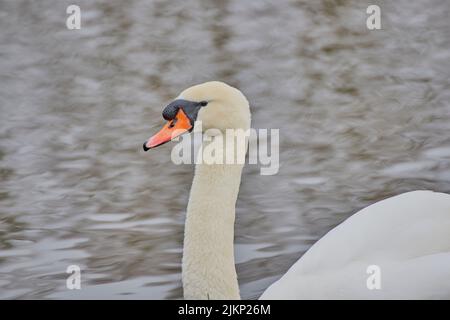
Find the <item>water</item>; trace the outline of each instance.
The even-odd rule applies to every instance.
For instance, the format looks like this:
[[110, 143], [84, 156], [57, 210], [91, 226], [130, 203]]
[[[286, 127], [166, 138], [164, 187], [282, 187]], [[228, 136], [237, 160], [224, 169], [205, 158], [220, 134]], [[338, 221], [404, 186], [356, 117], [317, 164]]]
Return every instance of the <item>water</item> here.
[[[370, 31], [366, 29], [366, 1], [221, 1], [214, 4], [210, 1], [77, 1], [82, 10], [82, 30], [72, 31], [65, 29], [66, 8], [73, 1], [1, 1], [0, 11], [0, 298], [182, 298], [180, 274], [184, 215], [194, 167], [172, 165], [169, 145], [144, 154], [141, 143], [162, 125], [161, 109], [185, 87], [208, 80], [223, 80], [241, 89], [251, 102], [254, 128], [280, 128], [280, 172], [274, 176], [260, 176], [258, 166], [246, 166], [237, 207], [236, 240], [237, 269], [243, 298], [255, 298], [283, 273], [320, 237], [351, 214], [377, 200], [409, 190], [422, 189], [450, 192], [450, 4], [447, 0], [419, 1], [369, 1], [382, 7], [382, 30]], [[82, 268], [82, 290], [66, 290], [66, 266], [77, 264]]]

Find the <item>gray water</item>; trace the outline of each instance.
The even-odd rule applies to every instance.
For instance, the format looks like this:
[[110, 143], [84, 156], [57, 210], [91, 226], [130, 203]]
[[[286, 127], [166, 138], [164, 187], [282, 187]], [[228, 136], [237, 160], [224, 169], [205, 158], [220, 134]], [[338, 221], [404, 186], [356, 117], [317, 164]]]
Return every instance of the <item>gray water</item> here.
[[[241, 89], [250, 100], [254, 128], [280, 128], [280, 172], [273, 176], [260, 176], [257, 164], [245, 167], [237, 208], [235, 251], [242, 298], [256, 298], [291, 266], [320, 237], [356, 211], [376, 201], [408, 190], [423, 189], [450, 192], [450, 2], [446, 0], [349, 1], [344, 0], [296, 1], [213, 1], [200, 0], [178, 1], [76, 1], [82, 11], [82, 30], [68, 30], [65, 25], [67, 6], [75, 1], [14, 1], [0, 1], [0, 298], [182, 298], [180, 275], [184, 217], [194, 167], [187, 165], [176, 166], [170, 162], [170, 144], [144, 154], [141, 143], [163, 125], [162, 108], [184, 88], [208, 80], [223, 80]], [[73, 263], [82, 268], [82, 290], [66, 290], [66, 268]], [[368, 4], [379, 4], [382, 12], [382, 30], [369, 31], [366, 26]]]

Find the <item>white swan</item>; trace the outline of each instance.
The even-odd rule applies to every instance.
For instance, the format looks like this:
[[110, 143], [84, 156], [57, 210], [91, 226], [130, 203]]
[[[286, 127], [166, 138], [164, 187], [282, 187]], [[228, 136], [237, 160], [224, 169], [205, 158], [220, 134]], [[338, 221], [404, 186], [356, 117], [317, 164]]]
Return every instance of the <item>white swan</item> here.
[[[282, 278], [270, 286], [262, 295], [261, 299], [377, 299], [450, 298], [450, 195], [428, 191], [415, 191], [396, 196], [376, 203], [360, 211], [332, 230], [309, 249]], [[187, 209], [182, 267], [184, 297], [188, 299], [239, 299], [240, 295], [235, 267], [233, 241], [234, 235], [235, 207], [243, 164], [197, 164]], [[203, 131], [214, 127], [222, 131], [228, 128], [250, 129], [250, 114], [248, 101], [240, 91], [221, 82], [208, 82], [187, 89], [173, 102], [164, 109], [163, 116], [168, 122], [162, 130], [148, 140], [144, 145], [145, 150], [158, 146], [181, 134], [194, 129], [194, 121], [201, 120]], [[366, 281], [373, 276], [377, 276], [377, 287], [370, 291]], [[368, 268], [375, 268], [376, 275], [367, 274]], [[211, 136], [211, 142], [217, 137]]]

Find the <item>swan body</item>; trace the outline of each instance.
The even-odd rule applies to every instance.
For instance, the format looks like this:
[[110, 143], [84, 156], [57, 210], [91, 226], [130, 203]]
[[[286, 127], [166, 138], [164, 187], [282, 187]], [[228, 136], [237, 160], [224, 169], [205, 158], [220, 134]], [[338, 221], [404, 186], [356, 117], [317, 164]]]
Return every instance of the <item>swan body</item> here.
[[[450, 298], [450, 195], [428, 191], [412, 191], [378, 202], [358, 212], [336, 227], [313, 245], [289, 270], [282, 278], [270, 286], [262, 295], [260, 299], [427, 299]], [[366, 272], [371, 265], [379, 266], [380, 288], [370, 290], [367, 285], [367, 279], [371, 276]]]
[[[329, 232], [306, 252], [283, 277], [268, 288], [260, 298], [265, 299], [429, 299], [450, 298], [450, 195], [428, 191], [415, 191], [396, 196], [376, 203], [360, 211]], [[209, 164], [201, 163], [196, 165], [186, 216], [182, 269], [184, 297], [188, 299], [240, 299], [234, 256], [234, 236], [235, 206], [239, 190], [243, 164]], [[168, 122], [161, 131], [149, 139], [144, 145], [144, 151], [161, 145], [179, 134], [198, 129], [198, 121], [202, 121], [202, 130], [215, 129], [223, 133], [227, 129], [241, 129], [246, 130], [250, 128], [250, 111], [248, 101], [240, 91], [222, 82], [213, 81], [191, 87], [182, 92], [177, 99], [164, 109], [163, 116]], [[379, 287], [375, 288], [368, 287], [368, 279], [373, 266], [377, 267]], [[211, 137], [203, 144], [204, 148], [215, 141], [215, 134], [208, 133]], [[221, 153], [226, 154], [232, 146], [224, 144]]]

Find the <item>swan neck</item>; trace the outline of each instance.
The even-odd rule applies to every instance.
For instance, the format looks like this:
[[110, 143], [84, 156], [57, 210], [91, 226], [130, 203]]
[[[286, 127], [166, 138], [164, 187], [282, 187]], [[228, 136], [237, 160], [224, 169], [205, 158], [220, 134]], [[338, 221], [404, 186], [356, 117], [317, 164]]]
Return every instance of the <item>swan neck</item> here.
[[190, 195], [186, 218], [183, 256], [182, 269], [183, 286], [185, 299], [240, 299], [234, 256], [234, 236], [235, 206], [238, 194], [243, 165], [237, 164], [197, 164]]

